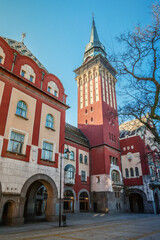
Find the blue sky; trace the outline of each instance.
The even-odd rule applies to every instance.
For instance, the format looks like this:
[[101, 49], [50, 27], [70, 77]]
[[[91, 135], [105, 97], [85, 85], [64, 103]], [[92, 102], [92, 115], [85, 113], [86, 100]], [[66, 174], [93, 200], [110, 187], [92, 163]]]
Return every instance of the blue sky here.
[[[25, 44], [47, 69], [51, 73], [55, 74], [62, 82], [64, 86], [66, 94], [68, 95], [67, 102], [71, 108], [67, 110], [66, 121], [71, 124], [77, 126], [77, 86], [73, 70], [81, 65], [83, 61], [83, 56], [86, 45], [89, 41], [91, 29], [92, 17], [92, 13], [94, 13], [96, 26], [100, 41], [106, 48], [106, 52], [109, 54], [118, 50], [118, 45], [115, 38], [120, 34], [134, 29], [135, 25], [140, 23], [142, 26], [151, 23], [150, 6], [156, 1], [152, 0], [4, 0], [0, 0], [1, 17], [0, 32], [1, 36], [20, 41], [22, 32], [26, 32]], [[117, 82], [117, 92], [120, 85]], [[121, 100], [118, 96], [118, 101], [120, 104]]]

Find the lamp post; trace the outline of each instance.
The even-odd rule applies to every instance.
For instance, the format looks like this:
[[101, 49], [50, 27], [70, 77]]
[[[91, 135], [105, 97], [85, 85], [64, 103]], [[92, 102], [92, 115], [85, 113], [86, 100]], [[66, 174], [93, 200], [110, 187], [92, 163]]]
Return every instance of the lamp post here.
[[[61, 150], [60, 165], [60, 194], [59, 209], [59, 227], [61, 227], [61, 223], [62, 213], [62, 199], [61, 195], [62, 189], [62, 148], [64, 147], [65, 143], [63, 145], [62, 143]], [[66, 153], [70, 153], [69, 148], [68, 150], [68, 146], [65, 152]]]

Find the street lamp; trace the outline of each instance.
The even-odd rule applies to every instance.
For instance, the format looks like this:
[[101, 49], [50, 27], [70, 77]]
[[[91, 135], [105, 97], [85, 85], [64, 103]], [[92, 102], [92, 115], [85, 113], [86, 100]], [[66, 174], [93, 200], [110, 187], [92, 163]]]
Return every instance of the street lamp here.
[[[62, 213], [61, 206], [62, 208], [61, 204], [62, 206], [62, 199], [61, 195], [62, 189], [62, 148], [64, 147], [65, 143], [63, 145], [62, 143], [61, 150], [60, 165], [60, 195], [59, 210], [59, 227], [61, 227], [61, 223]], [[70, 153], [69, 149], [68, 148], [67, 146], [67, 150], [66, 148], [65, 153]]]

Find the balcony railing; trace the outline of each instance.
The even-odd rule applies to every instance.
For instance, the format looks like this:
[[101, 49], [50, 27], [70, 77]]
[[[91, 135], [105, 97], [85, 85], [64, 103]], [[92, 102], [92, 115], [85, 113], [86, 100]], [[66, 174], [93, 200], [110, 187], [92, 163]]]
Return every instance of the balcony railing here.
[[66, 185], [74, 185], [75, 183], [75, 178], [72, 179], [66, 176], [65, 175], [64, 181]]

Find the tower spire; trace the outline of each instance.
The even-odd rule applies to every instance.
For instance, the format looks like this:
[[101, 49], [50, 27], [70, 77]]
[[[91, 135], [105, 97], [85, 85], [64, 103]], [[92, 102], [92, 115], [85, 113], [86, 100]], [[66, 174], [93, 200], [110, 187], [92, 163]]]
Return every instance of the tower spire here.
[[95, 24], [94, 18], [94, 14], [93, 13], [92, 20], [92, 27], [91, 31], [90, 42], [94, 43], [95, 42], [100, 43], [98, 35]]
[[91, 30], [90, 41], [86, 46], [84, 56], [84, 63], [85, 61], [88, 57], [92, 57], [97, 55], [100, 54], [104, 57], [106, 57], [105, 47], [103, 45], [100, 41], [98, 35], [95, 24], [94, 15], [92, 12], [92, 26]]

